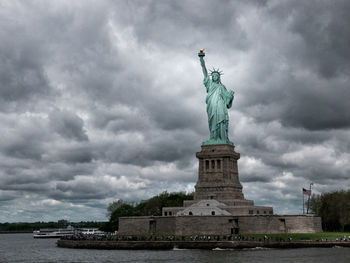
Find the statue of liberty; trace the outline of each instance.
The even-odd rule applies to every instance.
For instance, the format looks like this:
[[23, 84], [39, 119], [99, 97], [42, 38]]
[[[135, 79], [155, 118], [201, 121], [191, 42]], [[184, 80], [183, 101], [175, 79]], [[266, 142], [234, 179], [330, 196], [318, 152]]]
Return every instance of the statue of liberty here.
[[220, 77], [222, 73], [219, 69], [215, 69], [211, 70], [210, 74], [211, 78], [208, 76], [208, 72], [205, 65], [204, 58], [205, 54], [203, 49], [201, 49], [198, 55], [200, 59], [201, 64], [204, 77], [204, 85], [206, 88], [207, 95], [206, 98], [208, 121], [210, 133], [210, 139], [202, 143], [202, 145], [227, 144], [233, 145], [233, 143], [229, 141], [228, 136], [228, 125], [229, 119], [227, 109], [231, 108], [234, 96], [234, 92], [232, 90], [228, 91], [222, 83]]

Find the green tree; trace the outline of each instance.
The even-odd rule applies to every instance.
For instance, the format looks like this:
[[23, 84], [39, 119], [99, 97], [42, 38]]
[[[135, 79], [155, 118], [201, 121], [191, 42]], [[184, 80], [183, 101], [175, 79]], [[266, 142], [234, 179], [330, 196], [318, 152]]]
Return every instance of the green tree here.
[[313, 195], [310, 200], [310, 205], [311, 211], [322, 218], [323, 229], [327, 231], [348, 231], [350, 228], [350, 190], [346, 191], [338, 191], [327, 193], [320, 195]]
[[119, 207], [114, 210], [111, 214], [109, 222], [107, 227], [106, 227], [109, 232], [115, 231], [118, 230], [119, 218], [119, 217], [132, 216], [136, 216], [140, 215], [136, 210], [134, 206], [123, 202], [124, 203], [121, 203]]
[[319, 215], [322, 202], [321, 204], [321, 197], [322, 196], [313, 194], [310, 199], [310, 200], [309, 204], [311, 213], [315, 213], [313, 214]]
[[109, 204], [107, 208], [107, 215], [109, 219], [110, 217], [114, 211], [120, 207], [122, 205], [126, 203], [122, 200], [118, 200], [116, 201], [115, 201]]
[[119, 217], [128, 216], [160, 216], [162, 213], [162, 207], [175, 207], [182, 206], [184, 200], [193, 200], [193, 194], [187, 194], [180, 192], [174, 193], [170, 193], [164, 192], [147, 200], [145, 200], [137, 204], [129, 204], [121, 200], [116, 201], [108, 205], [107, 211], [110, 216], [109, 218], [109, 222], [101, 229], [112, 232], [118, 229]]

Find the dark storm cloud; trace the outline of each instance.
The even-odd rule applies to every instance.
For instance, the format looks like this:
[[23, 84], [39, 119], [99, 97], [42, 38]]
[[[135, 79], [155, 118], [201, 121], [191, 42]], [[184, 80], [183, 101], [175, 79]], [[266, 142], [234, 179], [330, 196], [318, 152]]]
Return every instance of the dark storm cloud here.
[[94, 174], [94, 173], [96, 169], [96, 165], [92, 163], [86, 162], [76, 162], [74, 163], [71, 161], [65, 163], [61, 161], [55, 161], [57, 162], [53, 162], [48, 166], [47, 167], [47, 177], [49, 181], [67, 181], [73, 179], [76, 175], [89, 174]]
[[[301, 60], [300, 66], [310, 65], [323, 77], [328, 78], [337, 77], [337, 75], [348, 74], [350, 69], [349, 65], [350, 59], [350, 48], [349, 44], [350, 38], [350, 30], [348, 26], [350, 19], [348, 15], [350, 4], [348, 1], [306, 1], [296, 4], [296, 1], [286, 1], [286, 2], [271, 9], [271, 14], [276, 15], [280, 18], [284, 17], [289, 20], [289, 26], [290, 30], [302, 38], [303, 44], [297, 55]], [[317, 16], [313, 15], [317, 12]]]
[[84, 129], [84, 122], [80, 117], [73, 113], [68, 111], [54, 110], [50, 115], [50, 124], [54, 131], [55, 131], [59, 134], [64, 138], [73, 139], [80, 141], [88, 140], [88, 137], [85, 130]]
[[114, 196], [117, 191], [121, 198], [133, 189], [136, 189], [141, 192], [145, 188], [146, 184], [139, 179], [133, 182], [127, 180], [125, 176], [118, 176], [100, 175], [99, 178], [94, 178], [90, 176], [78, 176], [72, 180], [65, 182], [60, 182], [56, 184], [55, 189], [52, 190], [49, 195], [52, 198], [62, 200], [68, 200], [74, 203], [78, 204], [91, 203], [92, 198], [97, 200], [109, 198]]
[[60, 160], [61, 162], [70, 163], [89, 163], [92, 161], [94, 156], [89, 147], [83, 147], [85, 146], [79, 147], [79, 146], [71, 149], [67, 149], [61, 150], [55, 157], [54, 155], [54, 159]]
[[205, 109], [205, 90], [197, 54], [199, 48], [206, 48], [207, 67], [218, 66], [224, 70], [223, 83], [229, 89], [235, 89], [235, 99], [230, 113], [230, 137], [240, 154], [239, 171], [246, 198], [255, 200], [260, 205], [274, 205], [277, 212], [299, 212], [300, 188], [313, 181], [318, 192], [336, 189], [340, 186], [349, 187], [349, 104], [350, 95], [349, 82], [349, 3], [345, 1], [138, 1], [63, 1], [7, 1], [0, 4], [0, 141], [0, 208], [7, 212], [0, 216], [0, 220], [56, 220], [61, 217], [73, 220], [105, 220], [106, 205], [116, 199], [135, 201], [146, 199], [162, 191], [191, 191], [196, 180], [198, 164], [195, 154], [209, 134]]
[[[43, 64], [44, 57], [49, 55], [48, 51], [43, 44], [45, 33], [45, 26], [36, 20], [31, 18], [29, 23], [24, 23], [20, 16], [23, 15], [27, 18], [28, 14], [24, 9], [20, 10], [8, 3], [2, 3], [0, 14], [0, 21], [1, 25], [0, 34], [1, 41], [0, 46], [0, 83], [1, 87], [0, 92], [0, 110], [7, 112], [16, 111], [22, 111], [29, 106], [32, 108], [36, 106], [33, 100], [48, 96], [53, 92]], [[28, 3], [28, 9], [32, 5]]]
[[145, 137], [138, 135], [140, 134], [130, 133], [122, 135], [123, 140], [112, 142], [105, 142], [96, 147], [98, 153], [103, 160], [110, 162], [117, 162], [127, 164], [131, 164], [140, 166], [151, 165], [156, 161], [173, 162], [177, 162], [181, 165], [186, 164], [194, 158], [193, 153], [199, 148], [192, 144], [195, 142], [200, 143], [200, 139], [195, 134], [190, 131], [173, 131], [172, 133], [166, 132], [158, 132], [154, 130], [148, 132], [144, 132]]
[[[1, 85], [0, 94], [1, 110], [4, 111], [14, 110], [20, 109], [36, 96], [47, 96], [50, 92], [50, 88], [45, 74], [40, 66], [41, 65], [32, 65], [30, 61], [26, 61], [26, 58], [20, 57], [23, 55], [19, 55], [19, 58], [15, 58], [15, 56], [11, 54], [6, 54], [7, 50], [3, 51], [2, 55], [0, 55], [0, 81]], [[26, 50], [22, 52], [25, 53], [30, 52], [30, 50]], [[5, 39], [5, 35], [0, 38]]]
[[18, 158], [31, 159], [40, 159], [44, 151], [41, 146], [41, 145], [34, 141], [29, 140], [25, 140], [29, 138], [23, 138], [23, 140], [21, 141], [13, 142], [13, 143], [9, 145], [4, 147], [4, 154], [14, 157]]
[[203, 1], [199, 2], [193, 1], [164, 1], [160, 2], [152, 0], [142, 2], [138, 1], [118, 2], [119, 8], [115, 8], [122, 24], [124, 20], [128, 24], [133, 26], [137, 39], [141, 42], [151, 47], [155, 45], [162, 48], [171, 48], [170, 53], [176, 51], [187, 49], [189, 47], [195, 47], [199, 44], [206, 44], [207, 48], [209, 46], [219, 45], [222, 49], [226, 47], [244, 49], [249, 45], [244, 33], [237, 22], [240, 9], [247, 5], [239, 1], [222, 1], [218, 2], [208, 1]]
[[8, 201], [15, 199], [16, 199], [17, 195], [17, 193], [13, 191], [11, 191], [5, 190], [7, 191], [0, 190], [0, 200], [1, 202]]
[[11, 117], [2, 117], [2, 123], [5, 125], [0, 128], [2, 135], [0, 140], [1, 150], [4, 155], [20, 159], [25, 159], [40, 160], [45, 151], [44, 143], [48, 140], [49, 135], [46, 124], [42, 122], [41, 118], [32, 118], [30, 117], [22, 119], [19, 115], [12, 114], [14, 115], [8, 115]]
[[313, 83], [305, 79], [301, 80], [289, 79], [289, 85], [283, 87], [285, 96], [276, 102], [273, 95], [269, 96], [269, 92], [265, 93], [260, 96], [268, 104], [261, 105], [257, 98], [251, 98], [253, 106], [249, 107], [248, 111], [260, 121], [267, 121], [275, 119], [279, 119], [284, 125], [294, 127], [299, 127], [311, 130], [318, 130], [338, 128], [345, 128], [349, 127], [350, 111], [349, 105], [347, 102], [350, 98], [350, 92], [346, 83], [347, 76], [338, 81], [325, 81], [326, 83], [315, 82]]
[[[278, 42], [272, 43], [272, 49], [267, 51], [265, 55], [269, 60], [262, 70], [258, 64], [255, 71], [263, 74], [260, 82], [252, 83], [255, 96], [247, 96], [246, 105], [250, 113], [258, 120], [263, 122], [277, 119], [287, 126], [300, 127], [312, 130], [318, 130], [350, 127], [349, 107], [350, 91], [348, 84], [350, 49], [349, 18], [346, 10], [350, 10], [348, 1], [327, 2], [313, 1], [305, 1], [301, 3], [293, 1], [286, 1], [279, 4], [272, 4], [269, 8], [263, 9], [268, 15], [272, 15], [276, 22], [276, 27], [280, 30], [286, 30], [285, 37], [291, 38], [290, 49], [285, 52], [285, 46], [281, 46]], [[265, 39], [267, 45], [271, 40]], [[281, 19], [283, 23], [277, 24]], [[288, 67], [288, 71], [282, 68]]]

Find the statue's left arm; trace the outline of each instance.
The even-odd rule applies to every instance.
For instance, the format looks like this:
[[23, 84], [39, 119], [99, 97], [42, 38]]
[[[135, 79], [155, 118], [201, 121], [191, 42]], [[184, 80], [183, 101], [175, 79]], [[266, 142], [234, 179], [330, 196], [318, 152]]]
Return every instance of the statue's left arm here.
[[231, 108], [233, 99], [234, 99], [234, 91], [232, 90], [227, 91], [226, 87], [225, 89], [224, 96], [225, 103], [227, 107], [227, 108]]

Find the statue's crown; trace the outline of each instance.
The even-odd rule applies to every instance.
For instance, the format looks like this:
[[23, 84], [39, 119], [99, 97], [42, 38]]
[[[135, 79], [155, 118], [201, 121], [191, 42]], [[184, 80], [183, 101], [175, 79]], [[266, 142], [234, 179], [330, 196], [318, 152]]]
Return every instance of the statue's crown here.
[[210, 70], [210, 75], [212, 75], [216, 73], [220, 75], [223, 75], [223, 73], [220, 69], [219, 71], [219, 67], [218, 69], [215, 69], [214, 66], [212, 70]]

